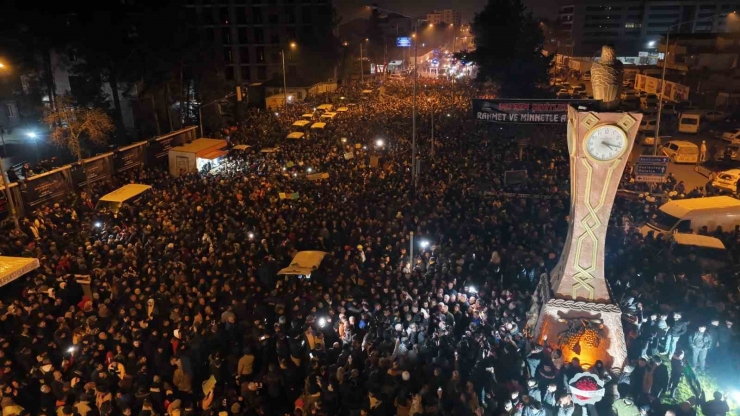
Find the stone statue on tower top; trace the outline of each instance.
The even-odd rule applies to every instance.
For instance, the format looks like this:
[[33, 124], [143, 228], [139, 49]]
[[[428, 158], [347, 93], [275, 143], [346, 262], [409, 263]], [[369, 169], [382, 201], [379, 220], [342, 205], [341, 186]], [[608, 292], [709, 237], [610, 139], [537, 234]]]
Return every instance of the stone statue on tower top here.
[[593, 63], [591, 70], [592, 77], [592, 89], [594, 99], [602, 101], [601, 110], [612, 110], [617, 108], [620, 104], [623, 75], [623, 65], [617, 58], [615, 50], [612, 46], [604, 45], [602, 48], [601, 59], [597, 62]]

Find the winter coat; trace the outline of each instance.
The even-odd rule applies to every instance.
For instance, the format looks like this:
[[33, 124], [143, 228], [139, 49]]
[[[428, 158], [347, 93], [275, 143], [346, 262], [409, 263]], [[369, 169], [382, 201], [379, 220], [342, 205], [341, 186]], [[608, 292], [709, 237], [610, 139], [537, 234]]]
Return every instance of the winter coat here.
[[181, 368], [177, 368], [174, 373], [173, 378], [173, 383], [180, 392], [188, 393], [192, 392], [192, 377], [184, 372]]
[[612, 416], [640, 416], [640, 412], [639, 409], [631, 399], [624, 398], [615, 401], [612, 405]]
[[711, 335], [706, 332], [695, 331], [690, 337], [689, 340], [689, 344], [691, 348], [695, 350], [700, 349], [698, 350], [705, 349], [709, 349], [713, 344]]
[[669, 329], [668, 334], [672, 336], [673, 337], [678, 337], [682, 336], [687, 332], [688, 322], [682, 321], [678, 320], [680, 321], [674, 322], [673, 326]]

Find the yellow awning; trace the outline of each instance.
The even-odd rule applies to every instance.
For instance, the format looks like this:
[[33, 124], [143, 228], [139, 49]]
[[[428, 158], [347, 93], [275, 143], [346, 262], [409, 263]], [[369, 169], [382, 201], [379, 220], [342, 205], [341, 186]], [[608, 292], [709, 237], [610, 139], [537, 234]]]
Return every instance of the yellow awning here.
[[214, 160], [219, 158], [227, 154], [227, 152], [222, 150], [215, 150], [210, 152], [209, 152], [201, 156], [199, 156], [199, 158], [209, 160]]
[[11, 257], [0, 256], [0, 286], [3, 286], [17, 279], [25, 274], [34, 270], [39, 267], [39, 261], [35, 258]]
[[289, 134], [288, 134], [286, 138], [291, 139], [299, 139], [303, 138], [305, 134], [302, 132], [293, 132]]
[[326, 125], [326, 123], [320, 122], [316, 122], [318, 123], [314, 123], [311, 127], [311, 129], [324, 129]]
[[252, 147], [249, 145], [237, 145], [232, 148], [234, 150], [245, 150]]

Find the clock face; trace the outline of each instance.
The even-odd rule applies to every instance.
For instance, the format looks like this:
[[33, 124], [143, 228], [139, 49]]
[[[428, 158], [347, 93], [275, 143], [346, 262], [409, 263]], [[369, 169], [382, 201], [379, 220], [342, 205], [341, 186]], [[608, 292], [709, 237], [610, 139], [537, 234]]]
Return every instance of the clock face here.
[[625, 133], [620, 127], [613, 125], [603, 125], [593, 129], [587, 133], [585, 140], [585, 150], [592, 158], [598, 161], [609, 161], [617, 158], [626, 150], [627, 144], [627, 138]]

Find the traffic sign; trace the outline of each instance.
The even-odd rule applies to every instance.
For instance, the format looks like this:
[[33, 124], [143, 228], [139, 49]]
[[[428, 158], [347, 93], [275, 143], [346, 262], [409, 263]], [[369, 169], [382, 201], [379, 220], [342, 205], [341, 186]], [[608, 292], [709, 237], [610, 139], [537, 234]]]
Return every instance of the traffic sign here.
[[637, 175], [636, 177], [636, 181], [639, 182], [664, 183], [667, 182], [667, 178], [663, 176], [641, 175]]
[[642, 155], [644, 156], [639, 156], [638, 163], [639, 164], [668, 164], [670, 160], [669, 157], [665, 156], [652, 156]]
[[667, 165], [663, 164], [636, 164], [636, 175], [639, 176], [643, 175], [656, 176], [665, 176], [667, 173]]

